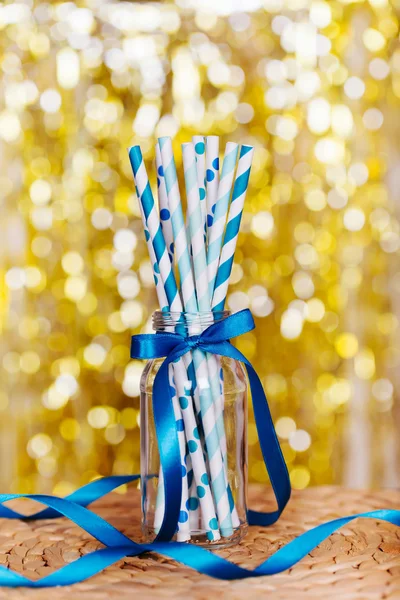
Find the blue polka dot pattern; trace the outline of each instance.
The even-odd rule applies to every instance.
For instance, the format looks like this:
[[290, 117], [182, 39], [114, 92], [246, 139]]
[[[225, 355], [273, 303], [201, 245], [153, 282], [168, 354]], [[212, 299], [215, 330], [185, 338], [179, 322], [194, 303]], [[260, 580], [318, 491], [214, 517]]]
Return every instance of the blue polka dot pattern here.
[[188, 518], [188, 513], [185, 511], [180, 511], [179, 516], [178, 522], [183, 523], [187, 522]]
[[202, 142], [198, 142], [195, 146], [195, 150], [197, 154], [204, 154], [205, 150], [205, 144]]
[[181, 431], [180, 432], [184, 431], [184, 423], [183, 419], [180, 419], [176, 421], [176, 425], [177, 431]]
[[204, 485], [208, 485], [209, 483], [208, 477], [207, 473], [204, 473], [201, 477], [201, 481]]
[[158, 263], [154, 263], [153, 268], [155, 273], [156, 272], [158, 274], [160, 273], [159, 268], [159, 267]]
[[179, 402], [182, 409], [186, 409], [188, 406], [188, 401], [186, 397], [184, 396], [180, 396], [179, 398]]
[[209, 522], [209, 525], [210, 529], [214, 530], [218, 529], [218, 523], [216, 518], [212, 518]]
[[206, 193], [205, 195], [205, 190], [204, 188], [200, 188], [199, 191], [200, 200], [204, 200]]
[[199, 506], [199, 502], [197, 498], [193, 497], [192, 497], [187, 500], [186, 505], [188, 510], [197, 510], [197, 509]]
[[208, 182], [210, 182], [215, 178], [215, 174], [214, 173], [211, 169], [207, 169], [206, 174], [206, 178]]
[[160, 218], [163, 220], [168, 220], [170, 217], [170, 211], [168, 209], [164, 208], [160, 210]]
[[149, 230], [145, 230], [145, 237], [147, 242], [150, 238], [150, 235], [148, 231]]
[[176, 395], [175, 388], [173, 386], [169, 386], [170, 388], [170, 394], [172, 397]]
[[207, 226], [210, 227], [212, 226], [213, 222], [213, 218], [209, 213], [207, 216]]
[[156, 287], [158, 283], [158, 277], [157, 279], [156, 275], [152, 276], [154, 277], [154, 280]]
[[183, 465], [181, 465], [181, 469], [182, 477], [185, 477], [186, 475], [186, 467]]
[[158, 169], [158, 173], [160, 176], [161, 177], [165, 176], [164, 175], [163, 170], [163, 166], [161, 165]]
[[195, 441], [191, 440], [188, 443], [188, 447], [190, 452], [195, 452], [198, 446], [198, 445]]
[[212, 163], [212, 167], [216, 170], [218, 171], [219, 169], [219, 159], [218, 157], [214, 159]]
[[199, 498], [203, 498], [205, 495], [205, 489], [201, 486], [197, 486], [197, 495]]
[[159, 188], [161, 183], [160, 179], [157, 177], [157, 187]]
[[197, 426], [195, 429], [194, 427], [193, 434], [193, 435], [196, 439], [200, 439], [200, 435], [199, 434]]

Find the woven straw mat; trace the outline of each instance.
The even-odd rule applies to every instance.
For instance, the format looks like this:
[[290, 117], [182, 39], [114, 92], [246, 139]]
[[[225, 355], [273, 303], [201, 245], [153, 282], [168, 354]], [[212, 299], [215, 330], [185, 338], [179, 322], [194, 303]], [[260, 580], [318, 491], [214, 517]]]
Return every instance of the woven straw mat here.
[[[164, 598], [202, 600], [212, 596], [231, 600], [269, 597], [278, 600], [301, 600], [306, 598], [352, 600], [400, 598], [400, 529], [392, 525], [370, 519], [358, 519], [334, 534], [293, 568], [279, 575], [229, 582], [220, 581], [204, 576], [161, 556], [149, 554], [120, 561], [86, 582], [66, 588], [40, 589], [12, 589], [0, 588], [0, 599], [61, 600], [111, 600]], [[321, 487], [294, 492], [290, 502], [279, 522], [269, 528], [251, 527], [247, 537], [237, 546], [218, 553], [245, 567], [253, 568], [297, 535], [316, 525], [333, 518], [381, 508], [398, 508], [400, 504], [400, 492], [391, 490], [372, 492], [348, 490], [337, 487]], [[33, 579], [38, 578], [98, 548], [102, 545], [65, 518], [27, 522], [0, 519], [0, 563]], [[126, 495], [112, 493], [92, 506], [94, 510], [130, 537], [140, 540], [140, 507], [138, 490], [130, 489]], [[262, 486], [251, 486], [249, 497], [251, 508], [268, 510], [274, 507], [273, 495]]]

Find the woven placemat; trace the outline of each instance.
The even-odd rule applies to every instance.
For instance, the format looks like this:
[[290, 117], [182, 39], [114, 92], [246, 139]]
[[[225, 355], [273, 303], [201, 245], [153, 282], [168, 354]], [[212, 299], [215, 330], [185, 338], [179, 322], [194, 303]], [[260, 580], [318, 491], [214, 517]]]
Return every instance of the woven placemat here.
[[[232, 582], [223, 582], [201, 575], [168, 559], [155, 555], [124, 559], [86, 582], [68, 588], [44, 589], [0, 589], [0, 599], [61, 600], [73, 599], [92, 600], [170, 598], [205, 599], [214, 594], [230, 600], [242, 598], [264, 598], [271, 593], [274, 600], [301, 600], [307, 598], [352, 600], [400, 598], [400, 529], [392, 525], [367, 519], [358, 519], [334, 534], [291, 570], [279, 575]], [[333, 487], [321, 487], [294, 492], [288, 507], [277, 524], [268, 528], [252, 527], [240, 545], [220, 552], [220, 555], [246, 567], [255, 567], [283, 545], [302, 532], [329, 519], [380, 508], [398, 508], [400, 504], [400, 492], [394, 491], [364, 492]], [[102, 546], [64, 518], [31, 522], [0, 520], [0, 564], [5, 565], [34, 579], [50, 573], [57, 568]], [[93, 509], [133, 539], [140, 540], [140, 515], [139, 492], [132, 488], [126, 495], [112, 494], [93, 505]], [[268, 510], [274, 507], [272, 495], [261, 486], [251, 486], [249, 495], [252, 508]]]

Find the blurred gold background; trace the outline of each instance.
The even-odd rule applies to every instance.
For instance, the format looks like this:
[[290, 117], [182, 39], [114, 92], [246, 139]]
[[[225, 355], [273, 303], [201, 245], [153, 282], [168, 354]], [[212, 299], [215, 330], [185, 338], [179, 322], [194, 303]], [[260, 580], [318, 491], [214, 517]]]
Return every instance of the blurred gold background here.
[[[254, 144], [257, 149], [228, 302], [231, 311], [249, 306], [256, 318], [257, 330], [238, 341], [241, 350], [252, 359], [265, 385], [294, 487], [336, 482], [357, 486], [398, 485], [399, 377], [400, 273], [399, 269], [400, 89], [399, 1], [243, 0], [185, 0], [131, 3], [98, 0], [46, 3], [28, 1], [0, 3], [1, 88], [0, 105], [0, 330], [0, 491], [66, 493], [99, 475], [137, 472], [139, 465], [138, 395], [142, 363], [129, 360], [130, 334], [150, 329], [150, 317], [157, 304], [126, 149], [133, 142], [141, 144], [150, 165], [156, 136], [172, 135], [180, 162], [179, 144], [197, 133], [214, 133], [228, 140]], [[266, 480], [252, 422], [249, 429], [251, 480]]]

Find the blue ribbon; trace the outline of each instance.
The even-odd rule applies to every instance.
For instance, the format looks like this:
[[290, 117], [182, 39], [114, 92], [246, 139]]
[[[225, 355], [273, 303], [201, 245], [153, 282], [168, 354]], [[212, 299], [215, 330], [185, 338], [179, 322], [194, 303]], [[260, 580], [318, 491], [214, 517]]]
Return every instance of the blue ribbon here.
[[[156, 552], [177, 561], [202, 573], [223, 580], [231, 580], [277, 574], [293, 566], [336, 530], [359, 517], [378, 519], [400, 526], [400, 510], [378, 510], [336, 519], [318, 526], [293, 540], [253, 570], [245, 569], [228, 561], [205, 549], [188, 544], [169, 541], [175, 532], [179, 512], [181, 492], [181, 478], [179, 449], [171, 396], [164, 391], [169, 390], [168, 365], [196, 346], [207, 352], [237, 359], [245, 364], [251, 388], [255, 418], [261, 449], [277, 501], [277, 510], [267, 513], [248, 510], [249, 524], [265, 526], [273, 524], [279, 517], [290, 497], [290, 484], [287, 470], [276, 435], [264, 392], [260, 380], [248, 360], [230, 344], [229, 339], [254, 329], [254, 322], [249, 311], [245, 310], [212, 325], [199, 336], [184, 337], [178, 333], [133, 336], [131, 356], [137, 358], [154, 358], [166, 356], [155, 378], [153, 392], [153, 409], [159, 443], [160, 459], [164, 471], [166, 510], [162, 526], [155, 542], [142, 544], [136, 543], [86, 507], [120, 485], [137, 480], [140, 475], [107, 477], [95, 481], [81, 488], [66, 498], [35, 494], [31, 495], [19, 494], [0, 495], [0, 517], [25, 519], [52, 518], [61, 515], [66, 517], [104, 544], [105, 548], [84, 556], [41, 579], [33, 581], [0, 565], [0, 585], [10, 587], [48, 587], [73, 584], [87, 579], [125, 556], [137, 556], [145, 552]], [[21, 497], [30, 498], [49, 507], [28, 517], [4, 506], [5, 502]]]

